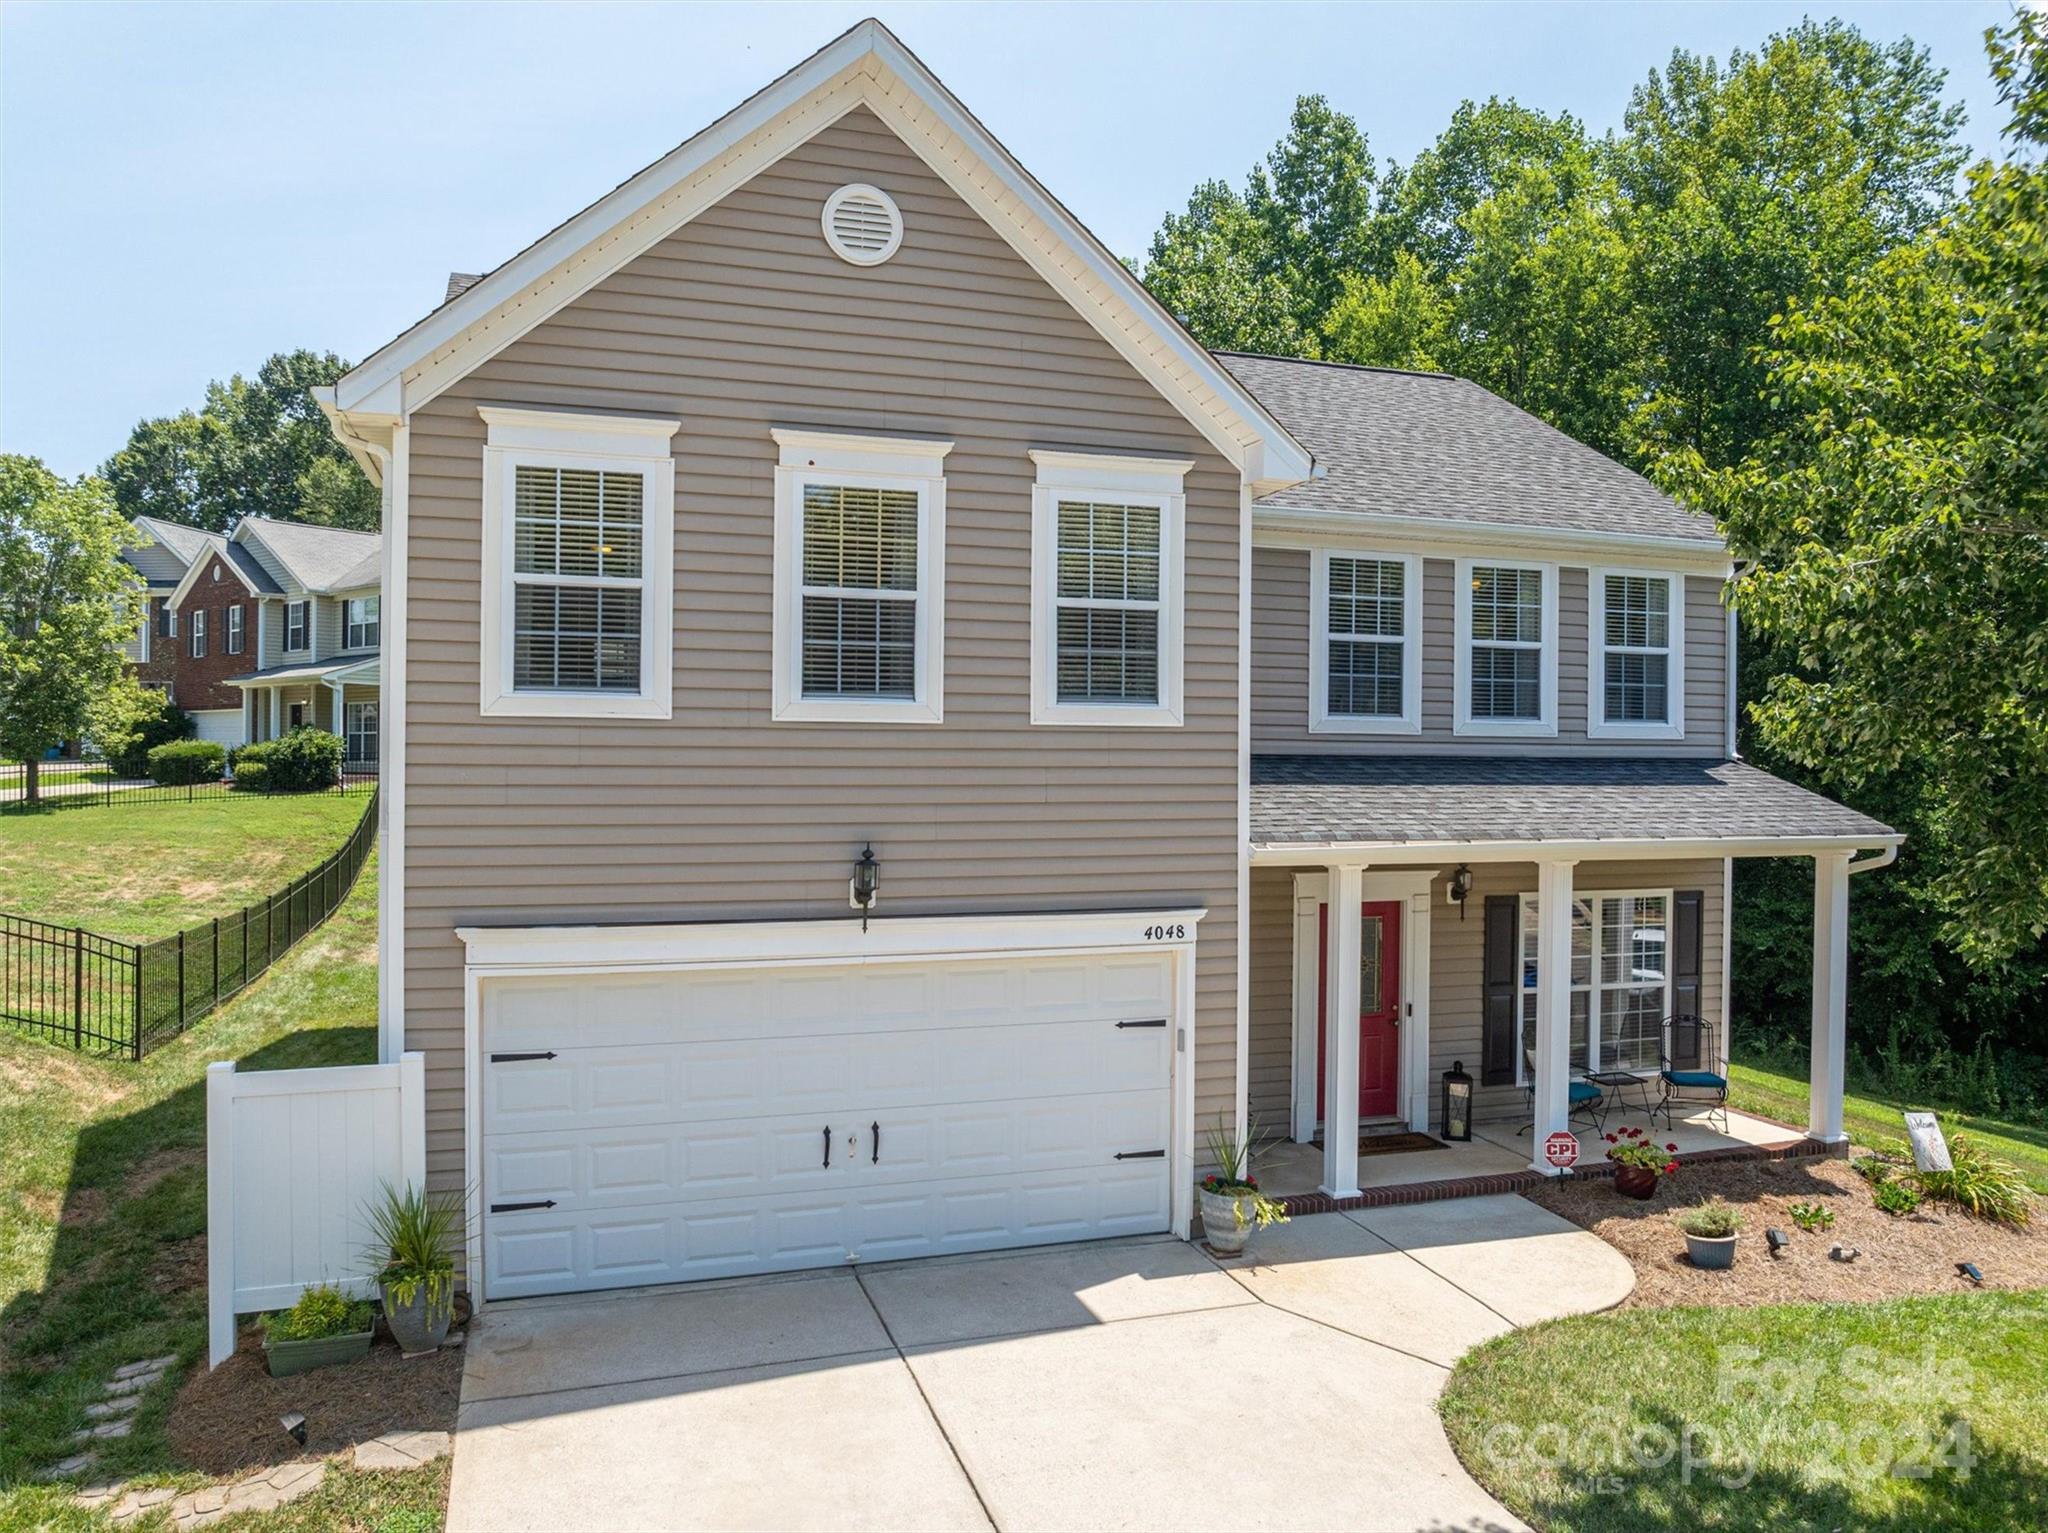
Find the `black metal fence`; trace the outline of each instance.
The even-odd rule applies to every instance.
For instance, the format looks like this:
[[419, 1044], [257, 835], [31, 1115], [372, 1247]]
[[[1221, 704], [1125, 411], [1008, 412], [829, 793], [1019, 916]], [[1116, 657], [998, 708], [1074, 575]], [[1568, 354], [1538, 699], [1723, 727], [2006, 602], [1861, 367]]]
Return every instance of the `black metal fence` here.
[[139, 1059], [230, 999], [329, 916], [345, 898], [376, 842], [377, 804], [373, 788], [360, 820], [342, 847], [318, 866], [262, 901], [155, 941], [134, 943], [0, 913], [0, 1017], [46, 1040], [82, 1051]]
[[310, 791], [344, 795], [373, 793], [378, 783], [376, 762], [344, 762], [336, 785], [320, 790], [257, 789], [239, 788], [228, 778], [193, 784], [163, 785], [146, 778], [121, 778], [103, 763], [87, 761], [52, 761], [42, 763], [37, 803], [27, 801], [26, 766], [21, 763], [0, 763], [0, 813], [29, 812], [44, 809], [199, 802], [226, 799], [249, 799]]

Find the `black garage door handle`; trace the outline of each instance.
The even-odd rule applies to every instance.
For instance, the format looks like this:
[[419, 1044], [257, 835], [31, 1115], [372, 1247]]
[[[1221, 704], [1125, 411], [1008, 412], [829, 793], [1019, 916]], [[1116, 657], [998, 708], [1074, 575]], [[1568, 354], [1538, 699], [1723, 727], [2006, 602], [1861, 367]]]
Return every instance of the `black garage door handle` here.
[[504, 1203], [494, 1203], [490, 1205], [490, 1212], [494, 1213], [543, 1209], [550, 1209], [556, 1206], [555, 1200], [541, 1200]]

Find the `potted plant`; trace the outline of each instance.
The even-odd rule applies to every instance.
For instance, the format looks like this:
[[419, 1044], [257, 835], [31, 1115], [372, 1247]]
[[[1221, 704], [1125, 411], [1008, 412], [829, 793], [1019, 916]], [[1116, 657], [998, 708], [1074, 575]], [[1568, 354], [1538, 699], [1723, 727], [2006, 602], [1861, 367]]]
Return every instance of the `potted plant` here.
[[1704, 1269], [1725, 1269], [1732, 1268], [1741, 1220], [1739, 1211], [1717, 1197], [1708, 1202], [1682, 1211], [1675, 1215], [1675, 1221], [1686, 1238], [1689, 1259], [1694, 1266]]
[[368, 1301], [352, 1299], [335, 1287], [324, 1284], [305, 1289], [291, 1309], [267, 1315], [262, 1322], [268, 1371], [274, 1377], [285, 1377], [320, 1367], [358, 1360], [367, 1354], [372, 1340], [375, 1313]]
[[366, 1211], [374, 1238], [370, 1253], [380, 1287], [385, 1318], [403, 1354], [432, 1351], [444, 1343], [453, 1317], [453, 1237], [458, 1213], [450, 1202], [428, 1196], [424, 1189], [409, 1185], [403, 1192], [385, 1184], [381, 1201], [373, 1202]]
[[1638, 1128], [1630, 1126], [1604, 1135], [1607, 1144], [1606, 1159], [1616, 1167], [1614, 1185], [1617, 1192], [1643, 1201], [1654, 1197], [1660, 1178], [1676, 1174], [1679, 1164], [1675, 1156], [1676, 1143], [1667, 1143], [1661, 1148]]
[[1209, 1154], [1218, 1169], [1203, 1179], [1199, 1186], [1205, 1241], [1214, 1252], [1227, 1255], [1241, 1253], [1255, 1230], [1288, 1219], [1282, 1204], [1262, 1194], [1250, 1169], [1251, 1144], [1256, 1140], [1257, 1125], [1254, 1119], [1241, 1137], [1220, 1118], [1206, 1136]]

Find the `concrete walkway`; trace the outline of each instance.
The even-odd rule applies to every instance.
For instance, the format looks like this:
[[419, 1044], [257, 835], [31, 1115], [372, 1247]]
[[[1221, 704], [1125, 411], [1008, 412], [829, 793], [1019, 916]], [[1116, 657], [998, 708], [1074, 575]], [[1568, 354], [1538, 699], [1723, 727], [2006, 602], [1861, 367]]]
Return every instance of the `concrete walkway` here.
[[490, 1307], [474, 1328], [467, 1354], [447, 1527], [451, 1533], [525, 1529], [1496, 1529], [1522, 1526], [1467, 1476], [1444, 1440], [1433, 1402], [1459, 1352], [1519, 1324], [1618, 1303], [1633, 1283], [1629, 1264], [1603, 1242], [1517, 1197], [1500, 1197], [1302, 1218], [1262, 1233], [1254, 1260], [1218, 1261], [1199, 1248], [1161, 1237]]

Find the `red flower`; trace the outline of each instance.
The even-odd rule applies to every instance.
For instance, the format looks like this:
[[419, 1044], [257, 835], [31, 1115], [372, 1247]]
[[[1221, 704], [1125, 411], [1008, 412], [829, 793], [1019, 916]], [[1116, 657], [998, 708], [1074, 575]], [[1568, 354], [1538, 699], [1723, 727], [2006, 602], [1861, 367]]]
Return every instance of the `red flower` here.
[[1665, 1175], [1674, 1175], [1678, 1168], [1678, 1164], [1675, 1160], [1665, 1165], [1664, 1172]]
[[1604, 1136], [1607, 1142], [1614, 1143], [1618, 1142], [1617, 1136], [1613, 1133], [1609, 1133]]
[[1667, 1142], [1665, 1146], [1666, 1150], [1675, 1153], [1679, 1148], [1675, 1142]]

